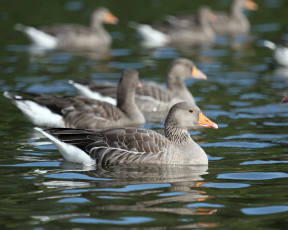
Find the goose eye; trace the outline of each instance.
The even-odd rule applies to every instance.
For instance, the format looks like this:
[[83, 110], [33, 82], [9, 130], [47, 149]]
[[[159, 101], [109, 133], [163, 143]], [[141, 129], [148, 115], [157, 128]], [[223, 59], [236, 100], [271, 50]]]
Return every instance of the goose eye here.
[[189, 110], [190, 113], [193, 113], [193, 110]]

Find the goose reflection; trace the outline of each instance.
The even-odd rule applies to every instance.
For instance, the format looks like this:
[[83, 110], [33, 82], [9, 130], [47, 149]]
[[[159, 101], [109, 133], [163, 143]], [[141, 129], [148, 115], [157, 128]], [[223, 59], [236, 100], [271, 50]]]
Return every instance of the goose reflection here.
[[[111, 204], [97, 207], [98, 210], [119, 211], [137, 211], [163, 213], [172, 213], [182, 215], [210, 215], [218, 210], [214, 208], [201, 207], [201, 203], [198, 207], [190, 207], [186, 204], [202, 202], [212, 198], [204, 191], [200, 189], [203, 182], [203, 176], [208, 173], [208, 166], [194, 166], [172, 165], [163, 165], [159, 166], [151, 165], [122, 165], [107, 167], [100, 167], [98, 166], [91, 170], [91, 168], [79, 168], [83, 165], [77, 165], [79, 172], [91, 178], [102, 179], [100, 180], [92, 180], [84, 186], [90, 191], [97, 192], [97, 196], [114, 197], [140, 197], [145, 196], [145, 199], [138, 199], [136, 203], [131, 205]], [[61, 163], [62, 171], [60, 172], [75, 171], [75, 164], [68, 162]], [[179, 203], [181, 207], [170, 205], [172, 203]], [[133, 186], [140, 185], [137, 187]], [[123, 188], [118, 188], [122, 186]]]

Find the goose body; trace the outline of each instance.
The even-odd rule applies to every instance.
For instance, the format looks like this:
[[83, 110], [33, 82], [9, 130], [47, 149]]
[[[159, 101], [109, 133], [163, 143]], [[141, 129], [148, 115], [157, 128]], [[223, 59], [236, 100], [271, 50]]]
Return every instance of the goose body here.
[[249, 33], [250, 29], [250, 25], [249, 21], [246, 17], [243, 12], [244, 9], [251, 10], [256, 10], [257, 8], [257, 4], [252, 0], [234, 0], [231, 5], [229, 14], [221, 13], [215, 13], [216, 17], [216, 20], [212, 21], [211, 24], [212, 28], [214, 29], [217, 34], [224, 34], [228, 35], [241, 34], [245, 34]]
[[[183, 101], [187, 101], [195, 104], [194, 98], [190, 92], [187, 88], [185, 84], [185, 79], [190, 78], [207, 79], [206, 75], [196, 68], [193, 62], [187, 59], [183, 58], [175, 59], [171, 64], [167, 74], [167, 88], [162, 85], [154, 82], [142, 82], [142, 87], [136, 89], [135, 99], [138, 106], [142, 112], [164, 111], [168, 111], [175, 103]], [[76, 82], [70, 81], [70, 82], [79, 92], [83, 96], [100, 100], [104, 98], [108, 101], [114, 104], [116, 103], [115, 97], [116, 93], [116, 83], [105, 83], [93, 82], [86, 85], [82, 85]]]
[[195, 165], [208, 165], [208, 160], [207, 155], [201, 147], [192, 140], [187, 130], [197, 126], [217, 129], [219, 127], [202, 114], [199, 108], [193, 104], [185, 102], [181, 102], [173, 106], [170, 110], [165, 121], [165, 136], [154, 131], [141, 128], [116, 128], [100, 130], [66, 129], [45, 129], [35, 128], [52, 141], [66, 160], [71, 162], [89, 165], [95, 164], [100, 165], [133, 164], [172, 164]]
[[56, 25], [37, 27], [26, 26], [21, 24], [16, 24], [15, 29], [22, 32], [27, 35], [30, 40], [36, 45], [45, 48], [49, 49], [58, 47], [63, 48], [95, 48], [101, 46], [109, 46], [112, 40], [108, 32], [103, 28], [102, 23], [116, 24], [118, 20], [115, 16], [110, 13], [108, 9], [104, 8], [98, 8], [92, 13], [91, 18], [90, 27], [86, 27], [81, 25], [70, 24]]
[[92, 129], [125, 126], [130, 126], [142, 124], [145, 122], [144, 116], [136, 105], [134, 97], [136, 88], [139, 82], [138, 71], [127, 69], [123, 73], [118, 85], [117, 94], [117, 107], [109, 103], [81, 97], [65, 97], [49, 95], [42, 95], [34, 97], [31, 99], [26, 99], [20, 96], [15, 96], [7, 92], [4, 93], [5, 96], [13, 100], [14, 104], [21, 110], [34, 125], [50, 127], [60, 127], [81, 128]]

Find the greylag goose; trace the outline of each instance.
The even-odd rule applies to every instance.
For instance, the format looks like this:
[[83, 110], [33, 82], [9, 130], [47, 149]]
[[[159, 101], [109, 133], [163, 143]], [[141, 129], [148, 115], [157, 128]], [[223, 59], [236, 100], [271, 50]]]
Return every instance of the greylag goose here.
[[182, 44], [200, 44], [209, 43], [213, 42], [215, 37], [215, 33], [210, 25], [210, 20], [214, 20], [214, 16], [211, 10], [207, 7], [202, 7], [198, 12], [196, 18], [196, 23], [192, 25], [191, 23], [186, 26], [181, 26], [177, 23], [173, 24], [169, 23], [161, 23], [153, 25], [146, 25], [140, 24], [133, 26], [141, 36], [143, 39], [143, 44], [147, 46], [161, 46], [165, 45], [169, 43]]
[[138, 76], [138, 72], [135, 70], [126, 69], [119, 81], [117, 93], [117, 107], [109, 103], [81, 97], [63, 97], [48, 95], [43, 95], [29, 99], [22, 98], [21, 96], [15, 96], [7, 92], [4, 93], [5, 96], [13, 100], [14, 104], [20, 109], [32, 123], [39, 126], [56, 127], [62, 127], [79, 128], [92, 129], [125, 126], [130, 126], [142, 124], [145, 122], [144, 116], [136, 105], [134, 97], [136, 88], [139, 83]]
[[66, 129], [59, 129], [55, 128], [43, 130], [39, 128], [35, 128], [50, 140], [59, 150], [65, 160], [76, 163], [80, 163], [86, 165], [95, 165], [138, 164], [171, 164], [194, 165], [208, 165], [208, 160], [207, 155], [201, 147], [193, 141], [189, 134], [188, 129], [198, 127], [196, 126], [218, 129], [217, 125], [204, 116], [200, 109], [192, 103], [185, 102], [181, 102], [174, 105], [170, 110], [166, 118], [164, 127], [165, 135], [160, 134], [154, 131], [141, 128], [116, 128], [100, 130]]
[[[230, 8], [230, 12], [229, 14], [213, 12], [215, 16], [214, 20], [210, 20], [210, 24], [214, 31], [218, 34], [232, 35], [237, 34], [247, 34], [250, 29], [250, 24], [243, 12], [244, 9], [251, 10], [256, 10], [258, 6], [253, 0], [232, 0]], [[181, 16], [168, 16], [166, 21], [173, 25], [178, 25], [187, 26], [195, 24], [196, 19], [195, 15], [185, 15]]]
[[[207, 79], [206, 75], [199, 71], [193, 62], [187, 59], [183, 58], [175, 59], [171, 64], [167, 74], [167, 88], [157, 83], [153, 82], [142, 82], [142, 87], [136, 89], [136, 93], [135, 98], [138, 106], [142, 112], [164, 111], [168, 111], [175, 103], [183, 101], [187, 101], [195, 104], [195, 101], [192, 95], [185, 85], [185, 79], [190, 78]], [[103, 100], [116, 105], [115, 95], [116, 95], [116, 83], [104, 83], [94, 82], [88, 85], [84, 85], [77, 83], [73, 81], [68, 81], [79, 91], [80, 95], [99, 100]]]
[[36, 45], [49, 49], [58, 47], [63, 48], [95, 48], [101, 46], [109, 46], [112, 40], [108, 32], [103, 28], [102, 23], [116, 24], [119, 20], [107, 9], [102, 7], [97, 9], [93, 12], [91, 16], [90, 27], [86, 27], [81, 25], [71, 24], [44, 26], [38, 28], [29, 26], [25, 26], [21, 24], [16, 24], [14, 29], [21, 31], [28, 36], [29, 39]]
[[288, 42], [286, 41], [282, 41], [284, 42], [280, 45], [277, 45], [271, 41], [265, 40], [263, 43], [264, 46], [272, 50], [273, 50], [273, 57], [276, 63], [281, 66], [288, 67]]
[[231, 5], [230, 10], [230, 14], [219, 13], [215, 13], [216, 15], [216, 20], [214, 20], [211, 24], [212, 28], [214, 29], [217, 34], [227, 34], [231, 35], [238, 34], [245, 34], [249, 33], [250, 28], [250, 24], [248, 19], [246, 17], [243, 12], [243, 9], [254, 10], [258, 8], [257, 4], [252, 0], [234, 0]]

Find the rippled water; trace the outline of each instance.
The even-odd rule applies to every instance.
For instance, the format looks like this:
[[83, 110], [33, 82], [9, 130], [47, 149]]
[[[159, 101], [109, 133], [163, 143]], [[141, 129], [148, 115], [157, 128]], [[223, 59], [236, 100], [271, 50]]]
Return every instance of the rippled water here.
[[[199, 143], [209, 156], [209, 167], [173, 166], [123, 166], [87, 168], [64, 161], [54, 146], [33, 130], [33, 126], [9, 100], [0, 96], [1, 113], [0, 130], [1, 137], [0, 172], [1, 185], [0, 216], [0, 229], [175, 229], [179, 228], [190, 229], [216, 228], [221, 229], [288, 229], [288, 174], [287, 170], [288, 156], [288, 105], [280, 104], [281, 99], [288, 90], [288, 71], [272, 65], [271, 51], [259, 46], [259, 41], [266, 39], [275, 40], [287, 31], [286, 18], [288, 4], [285, 0], [276, 0], [257, 1], [260, 7], [258, 11], [248, 13], [252, 26], [252, 41], [232, 41], [219, 37], [215, 45], [181, 49], [170, 47], [148, 50], [140, 47], [138, 37], [127, 25], [130, 20], [151, 22], [160, 19], [167, 13], [192, 11], [202, 4], [208, 4], [215, 9], [224, 10], [229, 1], [201, 1], [193, 2], [186, 0], [133, 1], [127, 0], [119, 1], [113, 0], [97, 1], [97, 5], [108, 6], [120, 19], [120, 25], [107, 27], [114, 37], [113, 47], [108, 53], [55, 51], [44, 52], [33, 50], [26, 38], [12, 29], [14, 24], [19, 22], [37, 25], [59, 22], [86, 23], [91, 9], [95, 8], [95, 1], [35, 1], [12, 1], [2, 0], [0, 14], [2, 34], [0, 38], [0, 90], [25, 91], [40, 93], [59, 93], [65, 95], [74, 95], [75, 91], [66, 83], [70, 79], [93, 79], [117, 81], [124, 68], [135, 68], [139, 70], [141, 78], [164, 82], [168, 65], [175, 57], [186, 57], [194, 60], [196, 64], [208, 77], [208, 81], [192, 80], [186, 83], [195, 96], [198, 104], [205, 114], [219, 125], [219, 130], [198, 129], [191, 132], [192, 137]], [[145, 127], [157, 130], [161, 129], [163, 123], [152, 121], [146, 122]]]

